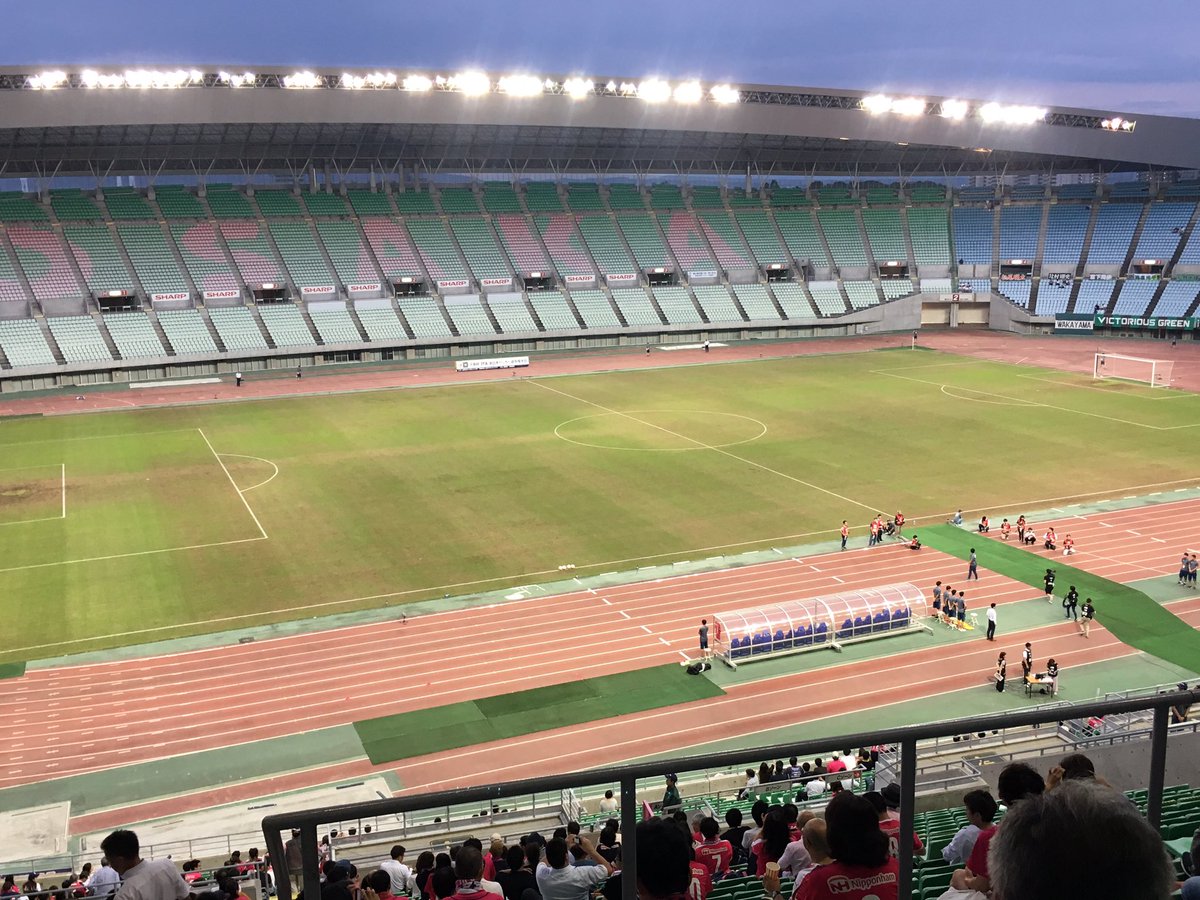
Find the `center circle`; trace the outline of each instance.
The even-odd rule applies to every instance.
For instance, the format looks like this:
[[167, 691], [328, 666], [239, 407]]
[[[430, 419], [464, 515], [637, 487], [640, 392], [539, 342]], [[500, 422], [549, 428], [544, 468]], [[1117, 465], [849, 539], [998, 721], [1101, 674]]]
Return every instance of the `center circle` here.
[[749, 416], [715, 411], [650, 409], [600, 413], [574, 418], [561, 423], [554, 429], [555, 436], [570, 443], [595, 449], [659, 452], [682, 452], [733, 447], [755, 441], [768, 433], [766, 424]]

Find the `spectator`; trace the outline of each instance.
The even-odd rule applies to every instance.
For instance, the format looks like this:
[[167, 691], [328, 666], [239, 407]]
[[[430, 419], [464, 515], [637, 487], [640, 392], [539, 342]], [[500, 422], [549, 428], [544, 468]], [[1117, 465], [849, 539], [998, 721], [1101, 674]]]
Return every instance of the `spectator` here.
[[599, 804], [599, 811], [603, 813], [609, 813], [617, 811], [618, 807], [617, 799], [615, 799], [613, 791], [610, 789], [605, 791], [604, 797]]
[[799, 889], [801, 885], [809, 874], [818, 867], [827, 865], [833, 862], [828, 842], [827, 826], [824, 819], [814, 818], [805, 824], [803, 832], [803, 841], [811, 860], [810, 864], [795, 874], [794, 889]]
[[618, 840], [618, 830], [610, 824], [601, 830], [597, 847], [597, 851], [605, 860], [614, 865], [621, 861], [621, 845]]
[[507, 869], [497, 874], [497, 880], [501, 886], [505, 900], [521, 900], [525, 890], [538, 891], [534, 868], [538, 862], [529, 863], [527, 847], [515, 845], [508, 848], [506, 855]]
[[661, 805], [661, 812], [667, 812], [672, 811], [680, 808], [682, 804], [681, 796], [677, 786], [678, 777], [674, 773], [666, 775], [666, 788]]
[[888, 852], [888, 839], [879, 829], [878, 816], [870, 802], [849, 792], [844, 792], [829, 803], [825, 813], [828, 841], [833, 862], [816, 868], [806, 876], [794, 895], [795, 900], [837, 900], [872, 897], [882, 900], [898, 900], [899, 864]]
[[790, 833], [781, 809], [776, 807], [767, 812], [759, 839], [750, 847], [756, 863], [755, 874], [760, 878], [764, 875], [767, 863], [772, 862], [777, 864], [790, 842]]
[[744, 786], [739, 792], [737, 800], [745, 799], [749, 795], [751, 791], [759, 785], [759, 779], [754, 769], [746, 769], [746, 780]]
[[435, 857], [433, 852], [428, 850], [422, 852], [417, 858], [413, 879], [414, 886], [422, 899], [426, 899], [425, 887], [435, 866]]
[[723, 877], [728, 873], [732, 860], [733, 850], [729, 842], [719, 838], [719, 825], [713, 817], [704, 817], [700, 824], [700, 832], [703, 840], [695, 849], [696, 859], [708, 867], [711, 877], [714, 881]]
[[37, 873], [29, 873], [26, 880], [22, 885], [20, 890], [22, 894], [26, 895], [40, 893], [41, 891], [41, 886], [37, 879]]
[[242, 890], [238, 879], [234, 874], [237, 870], [237, 866], [230, 866], [223, 869], [221, 877], [217, 878], [217, 887], [227, 900], [249, 900]]
[[1102, 896], [1111, 900], [1166, 900], [1175, 888], [1174, 870], [1159, 835], [1127, 800], [1118, 793], [1080, 780], [1065, 782], [1055, 790], [1024, 800], [1009, 810], [992, 844], [990, 865], [995, 896], [1004, 900], [1055, 900], [1075, 896]]
[[1096, 775], [1093, 762], [1087, 756], [1081, 753], [1074, 753], [1063, 757], [1057, 766], [1051, 768], [1045, 782], [1045, 789], [1049, 791], [1057, 787], [1062, 783], [1068, 781], [1090, 781], [1112, 789], [1111, 784], [1101, 777]]
[[[894, 782], [884, 787], [882, 792], [869, 792], [863, 795], [877, 812], [880, 830], [888, 837], [889, 853], [898, 859], [898, 850], [900, 826], [899, 808], [901, 800], [901, 791], [899, 785]], [[924, 845], [914, 830], [913, 837], [913, 853], [918, 856], [924, 853]]]
[[[998, 827], [993, 822], [981, 829], [965, 867], [954, 871], [951, 881], [951, 888], [963, 891], [977, 891], [986, 895], [991, 889], [989, 861], [989, 847]], [[1011, 763], [1002, 770], [998, 779], [998, 792], [1001, 802], [1010, 808], [1027, 798], [1041, 795], [1046, 787], [1041, 776], [1025, 763]]]
[[793, 839], [788, 845], [779, 861], [780, 871], [794, 875], [811, 865], [811, 857], [805, 845], [803, 837], [804, 826], [816, 816], [812, 811], [806, 810], [798, 815], [797, 825], [799, 830], [799, 835], [793, 835]]
[[777, 760], [775, 763], [771, 778], [772, 782], [783, 782], [787, 781], [787, 771], [782, 760]]
[[[470, 848], [479, 852], [482, 862], [482, 878], [495, 884], [495, 869], [493, 857], [489, 854], [484, 854], [482, 843], [479, 839], [472, 837], [465, 839], [459, 851], [464, 848]], [[568, 833], [573, 825], [576, 835], [579, 830], [578, 823], [569, 822], [567, 827]], [[501, 893], [497, 888], [494, 893]]]
[[728, 827], [721, 837], [730, 843], [734, 853], [733, 860], [734, 865], [744, 863], [747, 855], [742, 845], [742, 840], [749, 828], [743, 824], [743, 815], [740, 809], [736, 807], [730, 807], [725, 814], [725, 820]]
[[[435, 876], [442, 870], [450, 870], [450, 877], [453, 882], [452, 861], [450, 855], [446, 853], [438, 853], [434, 859], [434, 863], [424, 884], [422, 891], [423, 896], [429, 900], [436, 900], [440, 895], [436, 893]], [[452, 882], [450, 889], [451, 894], [454, 889]]]
[[762, 762], [758, 770], [758, 782], [760, 786], [764, 786], [770, 783], [772, 771], [769, 765], [765, 762]]
[[99, 867], [84, 881], [90, 895], [102, 898], [107, 897], [116, 891], [120, 884], [120, 877], [110, 864], [107, 857], [102, 857]]
[[[506, 853], [507, 849], [501, 835], [497, 833], [492, 834], [488, 854], [493, 867], [492, 870], [497, 875], [508, 868]], [[494, 880], [499, 880], [494, 876]]]
[[294, 892], [303, 888], [303, 870], [302, 847], [300, 840], [300, 834], [299, 830], [293, 830], [290, 838], [284, 846], [285, 860]]
[[813, 763], [812, 775], [824, 775], [827, 771], [826, 767], [822, 758], [816, 758]]
[[468, 841], [460, 847], [455, 859], [454, 868], [456, 879], [455, 889], [452, 897], [456, 900], [503, 900], [503, 889], [500, 884], [484, 878], [484, 856], [479, 847], [474, 846]]
[[828, 790], [828, 786], [824, 778], [820, 775], [809, 780], [805, 788], [806, 798], [810, 800], [821, 796]]
[[[432, 873], [430, 879], [430, 892], [431, 900], [445, 900], [454, 894], [456, 887], [456, 874], [450, 864], [443, 866], [437, 866]], [[450, 859], [447, 854], [447, 861]]]
[[751, 848], [761, 832], [765, 815], [770, 808], [769, 804], [762, 800], [758, 800], [751, 806], [751, 814], [754, 825], [748, 828], [743, 835], [742, 842], [742, 847], [749, 859]]
[[15, 876], [11, 874], [4, 876], [3, 884], [0, 884], [0, 896], [6, 896], [19, 895], [19, 889], [15, 884]]
[[[683, 830], [661, 819], [650, 819], [638, 823], [636, 834], [637, 859], [641, 861], [637, 868], [637, 892], [640, 900], [676, 900], [682, 895], [689, 894], [691, 879], [689, 859], [690, 852], [687, 837]], [[698, 896], [689, 900], [702, 900]]]
[[347, 860], [330, 861], [326, 882], [322, 885], [320, 896], [321, 900], [354, 900], [358, 895], [357, 870], [355, 866]]
[[403, 862], [407, 849], [401, 845], [396, 845], [391, 848], [389, 859], [380, 864], [380, 869], [388, 874], [391, 880], [389, 892], [393, 895], [410, 894], [412, 887], [412, 870]]
[[362, 879], [363, 895], [366, 900], [395, 900], [395, 896], [392, 892], [392, 880], [390, 874], [385, 870], [381, 868], [370, 873]]
[[546, 846], [546, 865], [539, 867], [536, 873], [537, 884], [544, 900], [588, 900], [592, 888], [612, 873], [612, 866], [600, 855], [586, 838], [580, 838], [579, 842], [582, 849], [597, 864], [592, 866], [570, 866], [567, 842], [554, 837]]
[[942, 852], [944, 860], [951, 865], [964, 865], [969, 858], [979, 834], [993, 822], [998, 808], [995, 800], [989, 792], [982, 790], [968, 792], [963, 798], [963, 803], [966, 810], [968, 823], [959, 830]]
[[797, 757], [792, 756], [789, 761], [789, 765], [787, 771], [787, 776], [789, 781], [794, 781], [800, 778], [802, 773], [802, 770], [798, 763]]
[[[1172, 706], [1170, 710], [1170, 724], [1179, 724], [1187, 721], [1190, 710], [1190, 703], [1180, 703]], [[1187, 691], [1189, 686], [1185, 683], [1180, 683], [1175, 686], [1180, 691]]]
[[115, 895], [120, 900], [182, 900], [190, 894], [190, 889], [171, 859], [143, 860], [140, 856], [140, 846], [136, 833], [126, 830], [117, 830], [108, 835], [101, 843], [101, 849], [112, 868], [121, 878], [121, 884]]

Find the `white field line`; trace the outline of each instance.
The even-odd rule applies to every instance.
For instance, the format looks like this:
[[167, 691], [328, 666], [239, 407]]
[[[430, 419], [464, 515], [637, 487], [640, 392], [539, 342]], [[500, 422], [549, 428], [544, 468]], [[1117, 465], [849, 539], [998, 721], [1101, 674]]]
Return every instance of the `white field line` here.
[[65, 519], [67, 516], [66, 480], [65, 467], [65, 463], [63, 463], [61, 470], [61, 485], [62, 509], [61, 518]]
[[836, 498], [864, 509], [875, 511], [879, 506], [869, 505], [829, 490], [737, 455], [728, 451], [644, 420], [630, 414], [619, 411], [549, 386], [536, 379], [530, 379], [528, 383], [576, 401], [655, 429], [677, 438], [694, 444], [701, 448], [706, 449]]
[[201, 428], [195, 429], [199, 433], [230, 482], [260, 532], [262, 539], [267, 539], [268, 535], [255, 513], [247, 501], [243, 490], [239, 487], [221, 458]]
[[272, 481], [278, 476], [280, 471], [279, 466], [272, 461], [261, 457], [231, 453], [224, 453], [220, 456], [233, 457], [258, 461], [270, 465], [273, 469], [273, 474], [265, 480], [256, 484], [241, 490], [242, 494], [264, 486]]
[[[68, 565], [74, 565], [159, 554], [220, 547], [264, 540], [264, 536], [249, 538], [130, 552], [124, 553], [56, 561], [0, 568], [0, 574], [5, 573], [40, 569]], [[121, 634], [103, 635], [39, 645], [30, 645], [20, 648], [5, 648], [5, 652], [21, 652], [26, 650], [69, 645], [109, 637], [123, 636]], [[154, 628], [135, 631], [127, 634], [134, 634], [157, 631], [162, 629]], [[44, 521], [59, 521], [62, 517], [56, 516]], [[181, 626], [165, 626], [168, 628]]]

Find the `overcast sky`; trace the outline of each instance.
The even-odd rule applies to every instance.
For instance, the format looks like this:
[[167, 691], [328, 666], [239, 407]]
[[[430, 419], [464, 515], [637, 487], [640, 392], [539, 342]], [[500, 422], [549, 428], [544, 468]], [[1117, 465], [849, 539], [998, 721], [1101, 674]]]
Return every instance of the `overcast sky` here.
[[172, 0], [55, 0], [35, 3], [4, 2], [3, 64], [181, 65], [186, 64], [383, 67], [399, 70], [480, 66], [490, 71], [672, 77], [934, 94], [1200, 117], [1200, 1], [1148, 0], [1133, 4], [1108, 0], [1012, 0], [1008, 2], [841, 0], [691, 0], [687, 2], [612, 0], [584, 4], [573, 0], [335, 0], [205, 0], [199, 4]]

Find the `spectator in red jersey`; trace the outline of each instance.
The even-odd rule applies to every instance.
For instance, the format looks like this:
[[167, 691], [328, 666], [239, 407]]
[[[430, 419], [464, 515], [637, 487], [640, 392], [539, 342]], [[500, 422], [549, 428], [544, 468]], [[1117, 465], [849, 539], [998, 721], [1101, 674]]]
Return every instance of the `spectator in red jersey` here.
[[712, 890], [713, 880], [707, 864], [696, 859], [694, 848], [689, 847], [689, 871], [690, 879], [688, 891], [688, 900], [706, 900]]
[[795, 900], [898, 900], [899, 867], [897, 861], [888, 853], [888, 838], [879, 828], [878, 816], [868, 800], [848, 792], [842, 792], [829, 803], [825, 811], [828, 839], [833, 862], [816, 868], [806, 876], [794, 895]]
[[[879, 818], [879, 828], [887, 835], [889, 842], [889, 853], [894, 857], [898, 858], [899, 833], [900, 825], [898, 810], [900, 802], [900, 790], [898, 784], [893, 783], [884, 787], [882, 792], [872, 791], [862, 795], [871, 803]], [[918, 856], [924, 853], [924, 846], [914, 830], [913, 837], [913, 852]]]
[[185, 862], [182, 866], [183, 877], [188, 884], [192, 884], [203, 879], [203, 874], [200, 869], [201, 861], [197, 859], [193, 859]]
[[1009, 540], [1011, 531], [1011, 526], [1006, 517], [1004, 518], [1000, 526], [1001, 538], [1006, 541]]
[[777, 863], [790, 843], [790, 832], [780, 807], [772, 807], [765, 817], [761, 834], [751, 847], [751, 851], [756, 861], [755, 875], [760, 878], [764, 875], [767, 863]]
[[719, 825], [713, 817], [705, 817], [700, 824], [700, 832], [703, 840], [695, 849], [695, 856], [697, 860], [707, 865], [714, 881], [723, 877], [727, 874], [732, 860], [733, 850], [729, 842], [719, 837]]
[[830, 757], [829, 761], [826, 765], [826, 772], [830, 774], [838, 773], [846, 771], [846, 766], [841, 757], [835, 754]]

